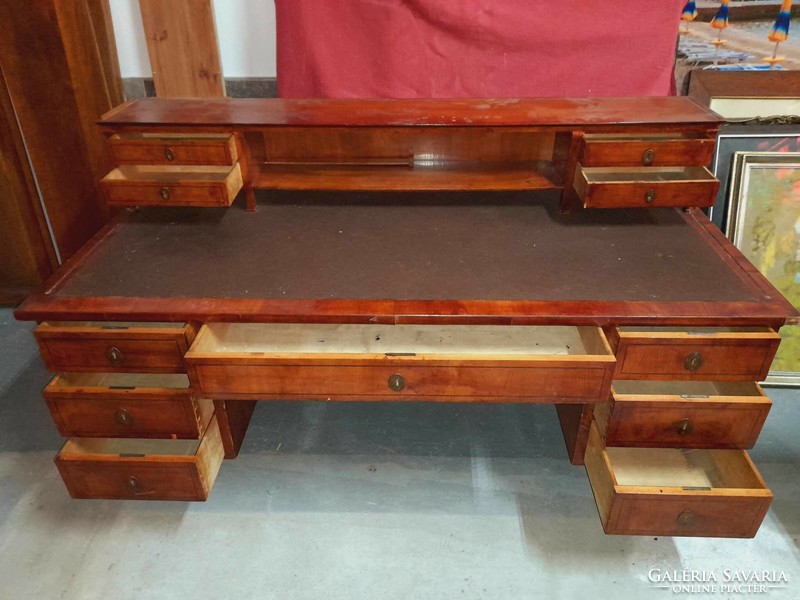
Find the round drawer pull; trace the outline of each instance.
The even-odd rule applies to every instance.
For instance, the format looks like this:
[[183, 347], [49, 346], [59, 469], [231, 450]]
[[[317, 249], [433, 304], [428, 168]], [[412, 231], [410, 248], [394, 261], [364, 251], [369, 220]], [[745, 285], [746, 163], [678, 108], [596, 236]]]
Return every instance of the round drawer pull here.
[[690, 434], [693, 430], [693, 424], [689, 418], [685, 418], [678, 422], [677, 430], [678, 434], [682, 436]]
[[651, 204], [655, 201], [656, 197], [656, 191], [654, 189], [648, 190], [645, 195], [645, 201], [647, 204]]
[[643, 153], [642, 160], [642, 165], [649, 166], [653, 164], [655, 156], [655, 149], [649, 148]]
[[396, 392], [400, 392], [405, 388], [406, 384], [405, 379], [402, 375], [398, 374], [392, 374], [388, 379], [388, 385], [390, 389]]
[[131, 475], [127, 481], [129, 489], [133, 492], [137, 492], [141, 488], [141, 484], [136, 477]]
[[174, 161], [175, 158], [173, 150], [171, 148], [167, 147], [164, 152], [165, 157], [167, 161]]
[[170, 191], [168, 187], [164, 186], [163, 185], [160, 189], [160, 195], [163, 200], [169, 200], [170, 195]]
[[702, 366], [703, 362], [703, 358], [700, 352], [691, 352], [686, 358], [684, 362], [684, 368], [689, 371], [696, 371]]
[[696, 519], [695, 513], [690, 510], [685, 510], [678, 515], [677, 520], [678, 524], [682, 526], [689, 526], [693, 525]]
[[131, 414], [127, 410], [123, 409], [119, 409], [116, 413], [115, 417], [118, 424], [125, 426], [131, 425], [133, 420]]
[[118, 348], [113, 346], [108, 348], [106, 352], [106, 356], [109, 362], [113, 366], [119, 366], [123, 364], [124, 358], [122, 351]]

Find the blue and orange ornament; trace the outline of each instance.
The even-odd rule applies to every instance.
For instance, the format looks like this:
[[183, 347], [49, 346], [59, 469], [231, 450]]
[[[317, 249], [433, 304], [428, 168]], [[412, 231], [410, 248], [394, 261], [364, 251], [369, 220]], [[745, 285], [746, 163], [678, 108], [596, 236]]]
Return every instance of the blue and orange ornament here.
[[698, 14], [696, 6], [696, 2], [693, 0], [689, 0], [684, 7], [682, 12], [681, 19], [685, 24], [685, 28], [680, 31], [681, 35], [685, 35], [689, 33], [689, 23], [697, 18]]
[[720, 7], [716, 14], [710, 23], [711, 27], [718, 30], [718, 39], [711, 42], [718, 47], [727, 43], [721, 38], [723, 30], [729, 26], [729, 4], [730, 0], [722, 0]]
[[768, 37], [770, 41], [775, 42], [775, 48], [772, 57], [765, 58], [765, 61], [773, 65], [785, 59], [777, 56], [778, 48], [781, 42], [785, 41], [789, 36], [789, 29], [791, 17], [791, 11], [793, 0], [783, 0], [782, 5], [772, 30]]

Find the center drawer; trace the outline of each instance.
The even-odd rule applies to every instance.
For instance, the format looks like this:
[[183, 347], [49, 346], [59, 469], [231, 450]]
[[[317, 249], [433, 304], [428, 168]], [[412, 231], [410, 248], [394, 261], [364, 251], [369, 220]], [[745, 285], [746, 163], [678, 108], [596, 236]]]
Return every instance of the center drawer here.
[[44, 390], [43, 394], [55, 422], [64, 437], [82, 437], [199, 438], [214, 411], [212, 399], [193, 399], [188, 378], [185, 374], [70, 373], [57, 375]]
[[754, 537], [771, 503], [772, 495], [745, 451], [737, 450], [689, 450], [658, 448], [608, 448], [603, 444], [597, 425], [592, 422], [585, 457], [585, 465], [604, 529], [608, 534], [725, 537]]
[[310, 399], [325, 400], [401, 400], [551, 402], [582, 403], [607, 401], [615, 359], [601, 329], [594, 327], [574, 327], [292, 324], [236, 324], [214, 323], [203, 326], [185, 358], [194, 386], [204, 394], [216, 398]]
[[732, 381], [763, 381], [766, 377], [780, 341], [779, 334], [767, 327], [735, 328], [699, 328], [626, 326], [608, 330], [610, 343], [616, 352], [618, 364], [615, 379], [664, 379]]
[[224, 456], [224, 451], [216, 416], [210, 421], [202, 440], [170, 440], [91, 438], [70, 438], [54, 460], [72, 498], [137, 499], [142, 500], [206, 500], [213, 485]]
[[63, 322], [42, 322], [34, 331], [45, 366], [51, 371], [84, 372], [131, 372], [176, 373], [186, 372], [183, 366], [183, 356], [194, 337], [195, 329], [192, 325], [184, 323], [142, 322], [67, 321]]

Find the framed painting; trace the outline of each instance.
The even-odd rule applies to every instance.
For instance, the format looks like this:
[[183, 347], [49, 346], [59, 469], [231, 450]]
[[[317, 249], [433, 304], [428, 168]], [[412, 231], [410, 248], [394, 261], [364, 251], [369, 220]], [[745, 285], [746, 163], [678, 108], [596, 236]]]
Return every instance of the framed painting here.
[[717, 197], [713, 206], [709, 211], [709, 218], [723, 231], [727, 230], [727, 221], [731, 200], [731, 188], [735, 179], [732, 175], [733, 160], [736, 153], [749, 152], [789, 153], [800, 152], [800, 127], [775, 125], [765, 126], [725, 126], [720, 130], [711, 168], [714, 175], [721, 183]]
[[[732, 161], [731, 202], [728, 212], [726, 235], [776, 288], [796, 307], [800, 306], [800, 152], [737, 152]], [[800, 386], [800, 321], [788, 323], [781, 330], [782, 341], [766, 383], [773, 385], [785, 385]]]

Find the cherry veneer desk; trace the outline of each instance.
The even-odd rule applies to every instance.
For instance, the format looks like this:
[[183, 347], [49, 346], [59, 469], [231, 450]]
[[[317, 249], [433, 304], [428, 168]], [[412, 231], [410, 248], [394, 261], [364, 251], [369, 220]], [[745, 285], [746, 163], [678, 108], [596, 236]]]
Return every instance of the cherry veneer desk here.
[[[713, 146], [716, 118], [683, 98], [630, 100], [420, 101], [136, 101], [114, 110], [102, 119], [119, 165], [103, 182], [111, 203], [141, 207], [126, 209], [15, 314], [40, 323], [35, 332], [44, 362], [56, 375], [43, 394], [67, 442], [55, 461], [72, 496], [82, 498], [206, 499], [224, 457], [236, 457], [257, 399], [543, 403], [556, 404], [570, 460], [586, 467], [604, 528], [611, 534], [754, 536], [772, 497], [744, 449], [754, 445], [771, 404], [755, 382], [765, 378], [779, 341], [777, 331], [794, 310], [697, 209], [712, 202], [717, 183], [704, 168]], [[267, 190], [256, 205], [255, 188]]]

